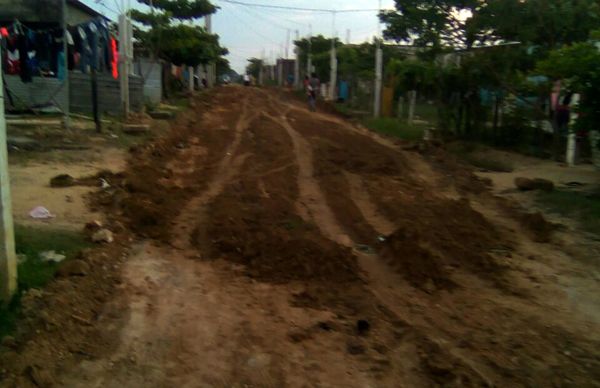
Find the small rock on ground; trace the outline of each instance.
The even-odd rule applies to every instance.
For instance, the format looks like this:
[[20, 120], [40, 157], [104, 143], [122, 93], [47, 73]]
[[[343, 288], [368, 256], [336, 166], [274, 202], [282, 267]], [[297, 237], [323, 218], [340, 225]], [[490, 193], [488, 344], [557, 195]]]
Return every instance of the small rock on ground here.
[[90, 267], [88, 263], [82, 260], [71, 260], [62, 265], [57, 272], [57, 276], [63, 277], [74, 276], [84, 276], [88, 274], [90, 270]]
[[110, 230], [106, 229], [100, 229], [92, 235], [92, 241], [96, 243], [110, 243], [114, 241], [114, 237], [112, 232]]

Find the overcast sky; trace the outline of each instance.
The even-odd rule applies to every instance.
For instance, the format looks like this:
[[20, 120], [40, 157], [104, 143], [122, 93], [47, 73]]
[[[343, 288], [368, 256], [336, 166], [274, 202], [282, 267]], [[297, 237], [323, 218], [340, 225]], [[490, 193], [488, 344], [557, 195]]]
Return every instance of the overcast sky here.
[[[229, 59], [233, 68], [240, 73], [244, 70], [248, 58], [264, 56], [267, 61], [271, 61], [275, 58], [285, 54], [287, 30], [290, 29], [290, 42], [288, 54], [291, 58], [293, 54], [292, 42], [297, 29], [301, 37], [309, 35], [309, 25], [312, 25], [312, 35], [322, 34], [330, 38], [332, 31], [332, 18], [331, 13], [308, 12], [289, 10], [269, 9], [230, 4], [222, 0], [212, 0], [213, 4], [221, 7], [213, 18], [213, 32], [219, 34], [222, 44], [230, 50]], [[359, 43], [372, 38], [377, 32], [377, 12], [361, 12], [359, 13], [337, 13], [335, 19], [335, 29], [340, 39], [346, 41], [347, 32], [349, 28], [351, 43]], [[247, 3], [277, 5], [283, 6], [341, 10], [346, 9], [377, 9], [379, 0], [328, 0], [324, 1], [310, 0], [239, 0]], [[103, 0], [103, 6], [95, 0], [82, 0], [87, 4], [115, 20], [121, 0]], [[392, 9], [394, 5], [394, 0], [382, 0], [382, 8]], [[132, 6], [139, 7], [136, 0], [131, 0]]]

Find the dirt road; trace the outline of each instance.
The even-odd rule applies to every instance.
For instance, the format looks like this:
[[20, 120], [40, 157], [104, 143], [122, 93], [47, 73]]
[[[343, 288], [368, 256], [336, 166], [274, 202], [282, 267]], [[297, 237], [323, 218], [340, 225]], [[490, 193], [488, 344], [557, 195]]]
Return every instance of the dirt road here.
[[115, 220], [136, 235], [123, 266], [119, 267], [116, 298], [99, 315], [114, 318], [105, 330], [101, 318], [91, 324], [106, 335], [84, 341], [103, 341], [94, 354], [80, 352], [72, 357], [73, 368], [30, 355], [37, 340], [19, 350], [52, 382], [67, 387], [382, 387], [477, 386], [596, 386], [600, 380], [600, 310], [597, 299], [599, 280], [597, 264], [575, 257], [556, 236], [540, 239], [526, 216], [490, 194], [485, 184], [438, 149], [417, 153], [326, 113], [311, 113], [290, 95], [252, 88], [228, 87], [195, 102], [192, 111], [179, 118], [170, 136], [133, 151], [126, 176], [118, 190], [99, 200]]

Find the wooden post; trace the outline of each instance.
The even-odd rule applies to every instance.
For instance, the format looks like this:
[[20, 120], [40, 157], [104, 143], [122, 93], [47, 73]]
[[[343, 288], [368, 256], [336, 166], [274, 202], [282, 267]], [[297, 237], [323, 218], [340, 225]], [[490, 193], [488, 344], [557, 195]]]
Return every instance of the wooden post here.
[[119, 55], [120, 69], [119, 73], [120, 79], [121, 100], [123, 113], [127, 118], [130, 110], [129, 87], [129, 68], [128, 64], [130, 54], [128, 53], [129, 45], [129, 29], [127, 17], [125, 14], [119, 15]]
[[416, 96], [417, 94], [416, 90], [412, 90], [410, 91], [409, 92], [409, 97], [408, 118], [408, 124], [413, 124], [415, 108], [416, 100]]
[[96, 68], [96, 64], [93, 64], [91, 70], [91, 86], [92, 100], [93, 116], [97, 133], [102, 133], [102, 126], [99, 112], [98, 101], [97, 73]]
[[193, 66], [189, 66], [188, 69], [188, 89], [190, 93], [193, 93], [194, 91], [194, 74], [195, 74]]
[[397, 118], [401, 120], [402, 118], [403, 120], [404, 101], [404, 97], [402, 96], [400, 96], [398, 100], [397, 113]]
[[[96, 61], [91, 64], [90, 69], [91, 93], [92, 106], [94, 122], [95, 122], [96, 132], [101, 133], [102, 130], [98, 104], [98, 92], [97, 77], [97, 73], [98, 61], [101, 59], [97, 59]], [[98, 45], [98, 34], [94, 34], [95, 44], [96, 48]]]
[[[301, 85], [302, 85], [300, 78], [300, 47], [295, 45], [294, 48], [295, 57], [294, 70], [294, 83], [295, 89], [301, 89]], [[300, 31], [296, 30], [296, 41], [299, 41], [299, 32]]]
[[68, 129], [70, 124], [69, 113], [70, 115], [70, 86], [68, 60], [67, 24], [67, 16], [68, 9], [66, 5], [66, 0], [62, 0], [62, 17], [61, 24], [63, 31], [63, 45], [64, 61], [65, 77], [63, 81], [64, 85], [64, 89], [67, 97], [66, 100], [66, 104], [63, 110], [63, 124], [66, 130]]
[[[0, 301], [7, 304], [17, 289], [17, 264], [15, 248], [10, 187], [8, 168], [8, 155], [6, 133], [6, 123], [4, 113], [4, 88], [2, 76], [0, 79]], [[0, 60], [0, 74], [2, 74], [2, 66]]]

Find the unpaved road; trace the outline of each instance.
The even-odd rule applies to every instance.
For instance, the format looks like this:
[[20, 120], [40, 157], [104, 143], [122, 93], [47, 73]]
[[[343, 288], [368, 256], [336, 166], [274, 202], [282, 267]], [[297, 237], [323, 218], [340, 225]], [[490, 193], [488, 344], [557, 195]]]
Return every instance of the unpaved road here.
[[[193, 111], [180, 118], [169, 136], [133, 152], [122, 188], [103, 200], [115, 220], [135, 233], [123, 265], [115, 266], [118, 276], [116, 296], [90, 323], [95, 331], [72, 341], [99, 343], [94, 353], [77, 351], [68, 367], [47, 360], [48, 347], [33, 339], [19, 350], [29, 364], [21, 362], [11, 378], [22, 384], [49, 381], [69, 387], [356, 387], [503, 386], [597, 386], [600, 379], [600, 320], [598, 299], [599, 281], [597, 264], [573, 255], [573, 247], [539, 232], [492, 195], [481, 181], [437, 150], [420, 155], [327, 113], [311, 114], [289, 95], [252, 88], [226, 87], [195, 103]], [[103, 328], [106, 315], [114, 318]], [[70, 343], [70, 349], [84, 346]]]

